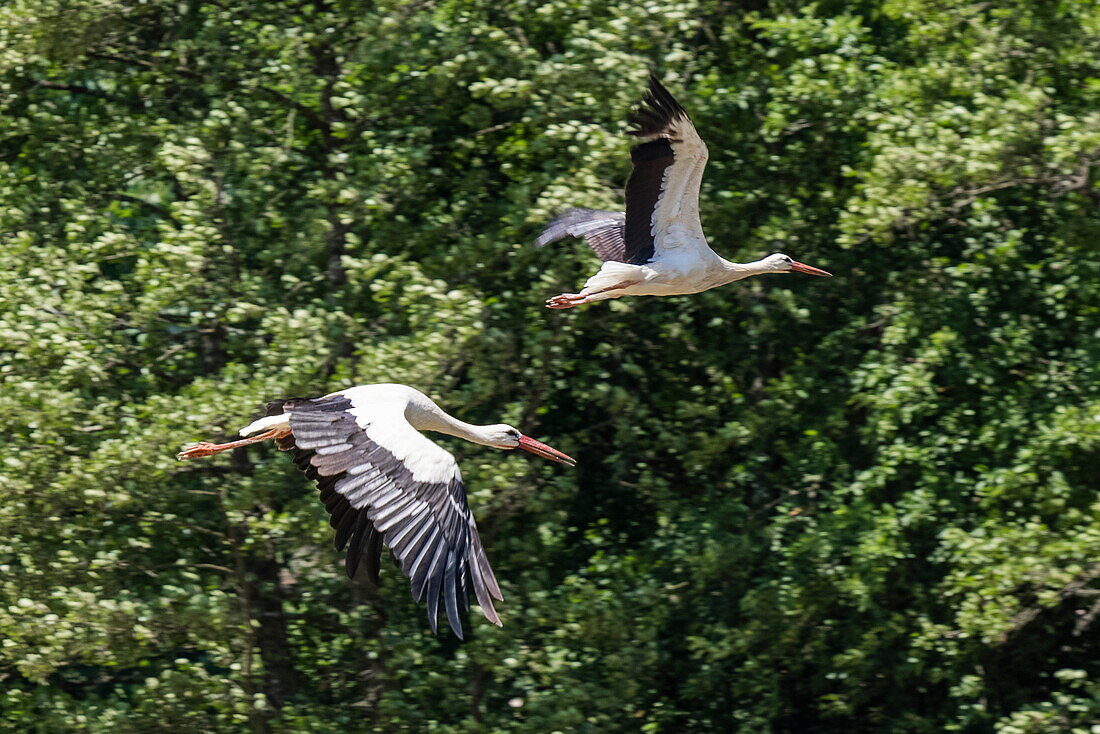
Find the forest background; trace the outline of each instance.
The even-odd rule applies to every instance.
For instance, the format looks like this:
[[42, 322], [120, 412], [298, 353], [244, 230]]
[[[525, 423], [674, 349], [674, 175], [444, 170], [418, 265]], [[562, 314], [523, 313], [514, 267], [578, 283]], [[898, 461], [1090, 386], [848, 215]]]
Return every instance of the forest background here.
[[[0, 17], [0, 727], [17, 732], [966, 732], [1094, 734], [1100, 711], [1100, 6], [1090, 0], [942, 0], [456, 1], [6, 0]], [[432, 635], [397, 570], [386, 566], [380, 590], [346, 580], [314, 488], [271, 446], [183, 466], [172, 455], [192, 440], [229, 435], [273, 397], [317, 394], [377, 380], [411, 383], [469, 422], [509, 422], [579, 458], [576, 470], [453, 441], [504, 597], [502, 630], [473, 616], [467, 641]], [[579, 242], [534, 249], [539, 224], [569, 204], [617, 209], [629, 167], [624, 117], [638, 101], [653, 68], [689, 110], [712, 152], [700, 202], [705, 227], [720, 254], [744, 261], [778, 250], [835, 273], [835, 278], [766, 277], [690, 297], [624, 300], [560, 313], [543, 308], [545, 297], [575, 288], [597, 263]]]

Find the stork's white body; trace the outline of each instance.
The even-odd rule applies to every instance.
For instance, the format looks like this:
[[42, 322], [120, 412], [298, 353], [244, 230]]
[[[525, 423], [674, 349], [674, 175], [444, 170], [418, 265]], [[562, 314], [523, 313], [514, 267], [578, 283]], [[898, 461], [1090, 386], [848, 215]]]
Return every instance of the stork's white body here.
[[[468, 424], [449, 415], [427, 396], [414, 388], [395, 383], [380, 383], [350, 388], [327, 395], [323, 398], [343, 397], [352, 402], [348, 412], [368, 437], [398, 457], [410, 471], [414, 480], [421, 482], [443, 482], [460, 477], [457, 463], [452, 455], [419, 432], [427, 430], [453, 435], [475, 443], [492, 446], [499, 445], [499, 427]], [[262, 418], [241, 429], [240, 435], [245, 436], [272, 429], [290, 430], [290, 411]]]
[[[580, 294], [586, 303], [626, 296], [672, 296], [698, 293], [760, 273], [770, 271], [762, 261], [744, 264], [734, 263], [723, 259], [707, 247], [708, 254], [701, 254], [687, 249], [695, 243], [689, 239], [690, 244], [680, 247], [679, 243], [665, 244], [661, 255], [645, 265], [636, 265], [611, 261], [605, 262], [599, 271], [587, 280]], [[629, 282], [624, 287], [601, 290], [621, 282]]]

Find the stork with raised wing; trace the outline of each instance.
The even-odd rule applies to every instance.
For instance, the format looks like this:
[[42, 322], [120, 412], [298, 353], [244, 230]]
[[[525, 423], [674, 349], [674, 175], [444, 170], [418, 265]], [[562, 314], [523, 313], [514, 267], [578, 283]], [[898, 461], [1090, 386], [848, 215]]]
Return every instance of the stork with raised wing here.
[[295, 463], [315, 482], [336, 533], [334, 541], [337, 551], [347, 547], [345, 567], [352, 579], [363, 560], [369, 577], [377, 584], [383, 545], [390, 550], [409, 580], [414, 600], [426, 599], [429, 624], [435, 633], [441, 597], [447, 618], [457, 637], [463, 637], [460, 615], [468, 608], [471, 589], [486, 619], [499, 626], [501, 622], [492, 602], [503, 598], [483, 549], [454, 456], [420, 433], [427, 429], [499, 449], [522, 449], [541, 457], [574, 467], [575, 460], [505, 424], [478, 426], [451, 417], [420, 391], [400, 384], [377, 384], [355, 387], [318, 398], [293, 398], [268, 403], [266, 416], [241, 429], [242, 440], [221, 444], [202, 442], [178, 454], [177, 459], [194, 459], [273, 439], [280, 450], [293, 452]]
[[696, 293], [759, 274], [796, 272], [819, 276], [831, 276], [826, 271], [798, 262], [779, 252], [754, 262], [736, 263], [725, 260], [709, 247], [700, 222], [698, 200], [701, 179], [708, 157], [708, 151], [683, 107], [674, 98], [652, 74], [643, 104], [630, 118], [632, 135], [645, 140], [631, 150], [633, 169], [626, 186], [626, 212], [571, 208], [553, 219], [535, 241], [540, 247], [568, 236], [583, 238], [604, 262], [599, 272], [588, 279], [580, 293], [564, 293], [547, 300], [548, 308], [563, 309], [603, 300], [636, 295], [664, 296]]

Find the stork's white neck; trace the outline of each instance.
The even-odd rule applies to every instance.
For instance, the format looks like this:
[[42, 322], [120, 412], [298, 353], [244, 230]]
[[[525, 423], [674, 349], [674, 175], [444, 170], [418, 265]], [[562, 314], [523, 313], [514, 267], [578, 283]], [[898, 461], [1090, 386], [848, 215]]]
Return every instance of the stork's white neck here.
[[754, 261], [746, 263], [737, 263], [721, 259], [722, 270], [721, 279], [722, 284], [729, 283], [752, 276], [770, 272], [773, 272], [763, 260]]
[[448, 414], [432, 402], [428, 401], [423, 402], [410, 403], [406, 409], [406, 417], [416, 430], [428, 430], [458, 437], [474, 443], [489, 446], [497, 446], [495, 442], [490, 439], [490, 426], [482, 426], [466, 423]]

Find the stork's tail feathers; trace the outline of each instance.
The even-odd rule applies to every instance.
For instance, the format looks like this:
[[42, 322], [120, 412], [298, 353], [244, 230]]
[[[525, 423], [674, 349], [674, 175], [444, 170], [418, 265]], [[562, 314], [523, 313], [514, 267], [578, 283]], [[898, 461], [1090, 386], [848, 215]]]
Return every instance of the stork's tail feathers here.
[[[645, 274], [640, 266], [616, 261], [606, 261], [596, 274], [587, 279], [580, 294], [586, 296], [598, 293], [603, 293], [615, 286], [621, 287], [642, 282], [645, 278]], [[605, 300], [602, 298], [593, 300]]]
[[289, 430], [289, 413], [281, 413], [277, 415], [269, 415], [254, 421], [239, 431], [239, 435], [245, 436], [262, 431], [274, 428], [284, 428]]
[[240, 430], [239, 435], [244, 436], [264, 430], [276, 427], [283, 427], [289, 429], [289, 410], [297, 403], [305, 401], [309, 398], [283, 398], [266, 403], [266, 416], [254, 421]]

